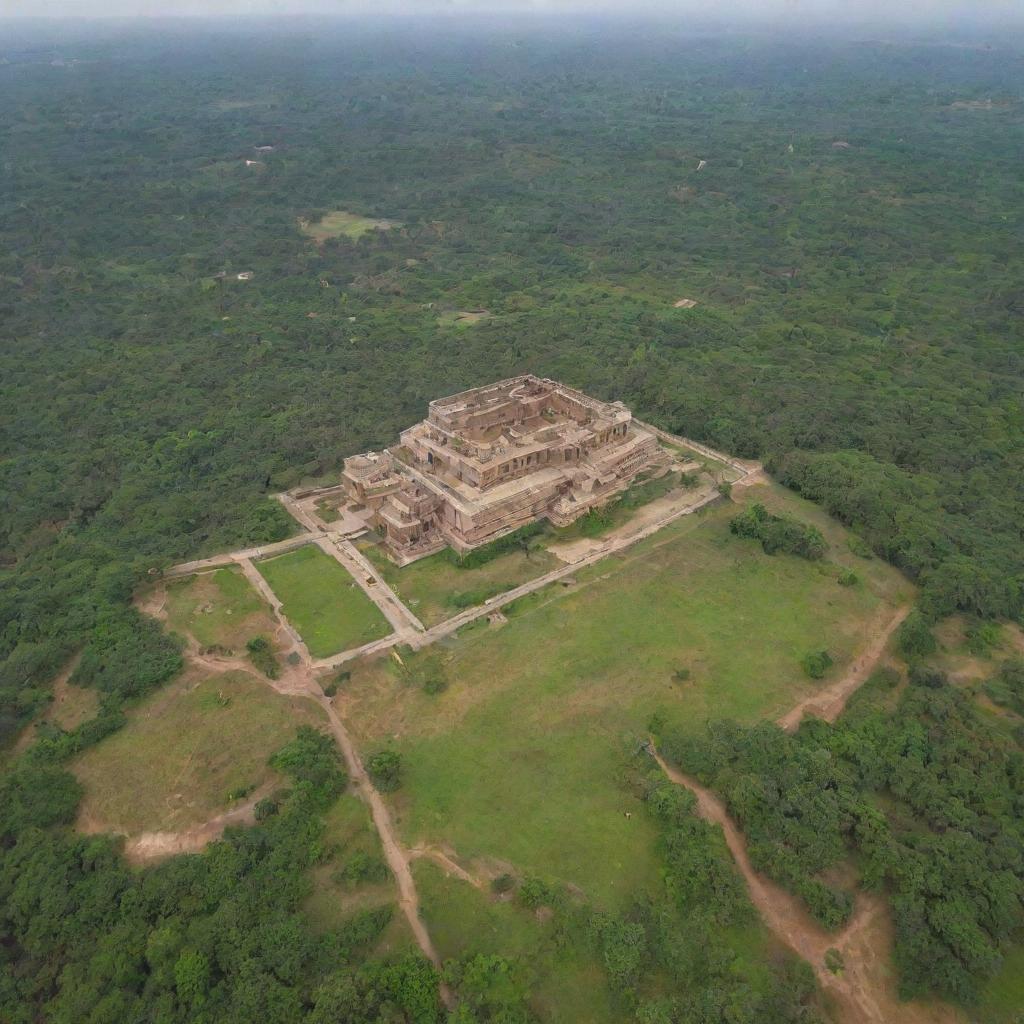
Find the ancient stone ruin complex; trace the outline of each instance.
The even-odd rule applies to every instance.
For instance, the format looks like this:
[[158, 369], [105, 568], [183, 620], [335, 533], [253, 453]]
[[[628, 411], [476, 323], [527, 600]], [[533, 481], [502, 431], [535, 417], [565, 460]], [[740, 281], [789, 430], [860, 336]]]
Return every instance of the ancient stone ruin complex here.
[[542, 517], [561, 527], [622, 491], [639, 471], [661, 463], [665, 457], [654, 436], [634, 423], [630, 412], [621, 402], [605, 403], [551, 380], [525, 375], [430, 402], [427, 419], [402, 432], [399, 446], [346, 459], [342, 479], [350, 500], [370, 510], [369, 524], [380, 532], [392, 556], [402, 564], [449, 545], [462, 553]]

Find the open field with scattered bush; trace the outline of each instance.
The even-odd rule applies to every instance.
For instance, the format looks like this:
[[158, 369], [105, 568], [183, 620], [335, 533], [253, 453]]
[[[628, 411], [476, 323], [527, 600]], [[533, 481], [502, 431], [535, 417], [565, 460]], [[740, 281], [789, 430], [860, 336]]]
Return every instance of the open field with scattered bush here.
[[[447, 841], [463, 856], [489, 856], [577, 885], [592, 898], [611, 904], [656, 875], [650, 830], [637, 816], [625, 817], [632, 800], [618, 780], [619, 770], [656, 712], [670, 722], [695, 728], [711, 716], [730, 716], [748, 722], [778, 714], [843, 671], [861, 646], [873, 620], [912, 589], [890, 567], [853, 556], [841, 529], [832, 530], [829, 559], [865, 567], [859, 583], [840, 586], [835, 564], [815, 564], [787, 555], [766, 556], [757, 543], [732, 536], [727, 525], [737, 506], [727, 505], [682, 520], [635, 547], [581, 571], [573, 586], [554, 585], [509, 607], [509, 622], [499, 628], [475, 625], [442, 650], [404, 656], [405, 669], [385, 658], [357, 668], [345, 688], [346, 714], [365, 747], [390, 742], [403, 756], [407, 780], [397, 797], [408, 841]], [[835, 663], [820, 684], [807, 678], [799, 664], [807, 651], [827, 649]], [[448, 687], [432, 696], [422, 684], [417, 664], [429, 656]], [[804, 514], [804, 503], [788, 498], [792, 514]]]
[[71, 766], [85, 789], [77, 824], [86, 831], [105, 830], [133, 835], [145, 831], [185, 830], [229, 809], [236, 800], [277, 779], [267, 763], [269, 757], [293, 737], [299, 724], [321, 725], [322, 713], [307, 701], [280, 695], [256, 676], [241, 672], [231, 672], [196, 681], [185, 677], [160, 690], [129, 712], [127, 725], [87, 750]]

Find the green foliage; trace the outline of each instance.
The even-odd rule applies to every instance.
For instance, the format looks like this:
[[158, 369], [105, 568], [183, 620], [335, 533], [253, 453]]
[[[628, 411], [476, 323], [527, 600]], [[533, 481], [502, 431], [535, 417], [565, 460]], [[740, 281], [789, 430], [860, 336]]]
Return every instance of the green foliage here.
[[1003, 642], [1002, 631], [998, 623], [992, 622], [971, 622], [965, 630], [965, 641], [968, 651], [972, 654], [979, 657], [989, 657]]
[[58, 770], [25, 763], [1, 781], [0, 916], [9, 961], [20, 967], [0, 989], [0, 1016], [12, 1020], [46, 1019], [61, 1022], [144, 1019], [233, 1021], [258, 1020], [273, 1024], [339, 1019], [324, 1015], [325, 1007], [350, 1006], [356, 1020], [399, 1019], [439, 1024], [437, 976], [428, 962], [412, 957], [387, 965], [364, 961], [390, 919], [390, 907], [358, 913], [336, 931], [318, 938], [310, 931], [300, 909], [309, 887], [304, 875], [322, 855], [322, 825], [309, 788], [336, 792], [340, 782], [332, 743], [307, 728], [273, 759], [296, 782], [290, 793], [282, 796], [276, 814], [262, 816], [253, 829], [230, 829], [202, 855], [171, 859], [142, 873], [128, 870], [110, 838], [80, 836], [53, 827], [72, 818], [79, 792], [72, 776]]
[[1005, 660], [1000, 666], [994, 677], [987, 682], [983, 688], [986, 695], [997, 705], [1011, 709], [1019, 715], [1024, 715], [1024, 660], [1018, 657]]
[[[18, 29], [0, 102], [6, 172], [0, 185], [0, 387], [6, 441], [0, 467], [0, 742], [8, 742], [44, 704], [49, 683], [74, 651], [84, 651], [78, 678], [104, 693], [103, 714], [87, 727], [42, 736], [24, 770], [43, 773], [36, 831], [32, 774], [15, 781], [3, 813], [13, 843], [0, 850], [5, 970], [0, 1017], [69, 1021], [174, 1019], [195, 990], [209, 964], [207, 1019], [279, 1021], [405, 1017], [437, 1021], [436, 983], [423, 961], [364, 971], [295, 931], [295, 901], [315, 826], [300, 799], [248, 834], [231, 834], [208, 852], [131, 877], [104, 841], [65, 835], [72, 783], [52, 766], [119, 725], [122, 701], [147, 692], [178, 670], [175, 646], [128, 607], [133, 584], [176, 560], [285, 538], [295, 524], [269, 493], [337, 470], [342, 456], [390, 441], [435, 395], [530, 368], [627, 403], [651, 421], [766, 462], [777, 476], [857, 530], [865, 545], [921, 582], [925, 614], [1019, 619], [1024, 611], [1020, 405], [1019, 105], [980, 111], [951, 108], [954, 99], [1021, 95], [1020, 59], [1012, 40], [994, 50], [870, 44], [793, 37], [768, 44], [698, 39], [662, 26], [609, 38], [524, 28], [511, 48], [506, 34], [415, 40], [422, 58], [410, 74], [401, 33], [382, 42], [325, 27], [312, 51], [269, 36], [240, 48], [199, 32], [177, 49], [158, 36], [61, 32], [60, 51], [85, 56], [83, 67], [51, 67], [36, 56], [54, 49], [51, 29]], [[940, 677], [915, 673], [904, 702], [933, 702], [925, 730], [876, 719], [891, 747], [857, 734], [864, 756], [838, 751], [866, 789], [889, 777], [929, 828], [890, 839], [866, 811], [855, 826], [870, 871], [896, 888], [903, 975], [911, 988], [966, 992], [990, 958], [1018, 843], [1007, 807], [1018, 806], [1016, 761], [959, 707]], [[737, 993], [709, 940], [700, 1003], [676, 996], [648, 1006], [650, 1020], [741, 1019]], [[807, 977], [792, 967], [773, 975], [771, 1004], [741, 1006], [748, 1020], [796, 1019]], [[404, 226], [314, 243], [300, 231], [342, 204], [356, 216]], [[435, 303], [493, 311], [472, 333], [437, 331]], [[284, 124], [288, 139], [255, 171], [238, 159], [259, 140], [278, 140]], [[682, 318], [669, 304], [681, 279], [704, 300]], [[833, 126], [856, 122], [855, 146], [832, 150]], [[352, 933], [367, 936], [381, 921], [364, 918]]]
[[824, 958], [824, 966], [832, 973], [838, 975], [842, 973], [845, 967], [845, 962], [841, 951], [833, 947], [826, 950]]
[[905, 996], [932, 994], [970, 1003], [982, 982], [999, 964], [1001, 947], [1024, 923], [1024, 828], [1016, 809], [1024, 796], [1021, 752], [1015, 742], [982, 719], [968, 696], [947, 684], [941, 674], [919, 666], [894, 711], [888, 706], [886, 686], [872, 685], [833, 726], [814, 720], [791, 736], [768, 724], [745, 728], [729, 723], [715, 723], [702, 738], [675, 734], [663, 738], [663, 749], [685, 769], [719, 788], [747, 836], [753, 865], [798, 893], [824, 925], [835, 928], [849, 916], [850, 894], [827, 889], [817, 876], [854, 853], [866, 887], [891, 889], [896, 931], [895, 955]]
[[308, 726], [302, 726], [298, 731], [296, 738], [270, 758], [271, 767], [290, 776], [301, 790], [309, 796], [316, 807], [323, 809], [343, 790], [347, 782], [347, 777], [340, 763], [337, 748], [329, 737]]
[[828, 651], [820, 650], [806, 653], [800, 660], [801, 666], [806, 675], [813, 679], [821, 679], [834, 662]]
[[464, 959], [450, 961], [445, 965], [444, 978], [457, 993], [464, 1008], [471, 1012], [461, 1017], [456, 1015], [456, 1021], [475, 1022], [495, 1021], [501, 1024], [525, 1024], [534, 1019], [527, 1006], [528, 988], [520, 966], [513, 960], [499, 955], [478, 954]]
[[388, 750], [383, 750], [371, 754], [366, 760], [365, 764], [366, 770], [375, 786], [382, 792], [392, 792], [401, 787], [402, 764], [401, 755], [394, 751]]
[[246, 648], [250, 659], [256, 668], [270, 679], [277, 679], [280, 674], [280, 667], [272, 645], [265, 636], [257, 636], [247, 641]]
[[106, 614], [100, 617], [71, 680], [77, 685], [95, 687], [103, 693], [121, 699], [141, 697], [178, 672], [183, 664], [178, 641], [164, 633], [158, 623], [129, 609]]
[[560, 899], [559, 895], [551, 885], [539, 877], [529, 876], [523, 879], [516, 892], [516, 899], [522, 906], [532, 909], [536, 909], [543, 906], [552, 906], [557, 905]]
[[730, 521], [730, 530], [738, 536], [759, 539], [766, 554], [782, 552], [793, 554], [810, 560], [820, 560], [828, 549], [822, 533], [814, 526], [797, 522], [790, 518], [771, 514], [762, 503], [752, 503]]
[[390, 876], [390, 870], [384, 860], [379, 856], [363, 851], [355, 851], [346, 861], [340, 870], [336, 873], [338, 880], [351, 884], [357, 884], [365, 882], [381, 882], [387, 880]]
[[845, 568], [840, 570], [837, 579], [838, 583], [843, 586], [853, 586], [859, 583], [860, 579], [856, 572], [851, 569]]
[[277, 800], [270, 798], [262, 798], [254, 805], [254, 817], [257, 822], [263, 822], [279, 812], [280, 807]]
[[935, 652], [937, 648], [937, 642], [929, 627], [927, 620], [918, 610], [911, 612], [900, 626], [896, 635], [896, 645], [899, 652], [909, 660], [915, 660], [923, 658]]

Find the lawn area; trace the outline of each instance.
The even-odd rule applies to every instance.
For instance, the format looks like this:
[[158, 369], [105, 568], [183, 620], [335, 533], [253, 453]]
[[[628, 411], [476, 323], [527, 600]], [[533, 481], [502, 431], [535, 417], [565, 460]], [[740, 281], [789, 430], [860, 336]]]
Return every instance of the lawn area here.
[[[843, 564], [864, 562], [860, 584], [839, 586], [834, 568], [784, 555], [766, 556], [757, 543], [730, 535], [728, 522], [738, 507], [725, 504], [679, 521], [640, 544], [581, 571], [573, 587], [552, 586], [511, 606], [506, 626], [469, 628], [446, 646], [405, 659], [443, 657], [448, 690], [432, 697], [410, 682], [416, 674], [384, 658], [356, 668], [345, 690], [346, 717], [364, 750], [388, 743], [401, 753], [406, 766], [404, 787], [394, 798], [407, 842], [449, 843], [461, 858], [490, 857], [512, 862], [518, 870], [577, 885], [594, 902], [611, 906], [657, 877], [652, 828], [621, 780], [621, 769], [656, 710], [670, 720], [695, 729], [710, 717], [734, 717], [747, 722], [780, 714], [802, 696], [834, 679], [862, 647], [869, 623], [898, 597], [910, 594], [910, 585], [880, 561], [865, 562], [850, 553], [841, 527], [829, 532], [840, 541], [828, 555]], [[819, 684], [808, 679], [798, 664], [806, 652], [827, 647], [836, 664]], [[787, 505], [790, 514], [801, 515], [805, 505], [794, 500]], [[681, 668], [690, 672], [685, 682], [673, 678]], [[751, 487], [746, 498], [762, 497]]]
[[391, 631], [390, 624], [342, 565], [315, 545], [311, 544], [255, 564], [282, 603], [282, 611], [298, 631], [314, 657], [326, 657], [388, 635]]
[[453, 563], [447, 551], [442, 551], [400, 568], [389, 560], [378, 545], [371, 542], [360, 545], [360, 549], [372, 562], [386, 582], [425, 625], [430, 626], [449, 618], [465, 608], [480, 604], [489, 598], [552, 570], [564, 564], [557, 557], [539, 547], [529, 552], [514, 551], [503, 554], [476, 568], [461, 568]]
[[130, 711], [125, 727], [85, 751], [71, 766], [85, 790], [79, 810], [78, 826], [86, 831], [107, 830], [132, 835], [151, 830], [175, 831], [201, 823], [232, 806], [231, 794], [273, 783], [277, 777], [267, 765], [268, 758], [293, 737], [300, 724], [322, 725], [322, 711], [309, 701], [280, 695], [255, 676], [242, 672], [230, 672], [196, 682], [185, 677], [161, 690]]
[[272, 637], [277, 627], [269, 608], [240, 571], [234, 568], [225, 568], [168, 583], [166, 589], [166, 609], [169, 628], [180, 633], [191, 634], [203, 648], [218, 647], [228, 650], [243, 650], [247, 641], [257, 635]]
[[386, 230], [402, 226], [399, 222], [378, 218], [367, 217], [341, 210], [327, 212], [318, 222], [311, 223], [300, 220], [299, 224], [301, 232], [320, 242], [332, 238], [343, 236], [354, 240], [373, 229]]

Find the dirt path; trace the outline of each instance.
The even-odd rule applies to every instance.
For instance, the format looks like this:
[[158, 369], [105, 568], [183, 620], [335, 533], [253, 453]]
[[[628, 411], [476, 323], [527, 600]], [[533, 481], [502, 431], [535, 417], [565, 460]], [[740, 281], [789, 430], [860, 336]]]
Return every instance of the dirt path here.
[[[879, 895], [859, 895], [851, 922], [839, 933], [828, 933], [813, 921], [794, 896], [753, 870], [743, 837], [717, 796], [693, 779], [670, 767], [652, 747], [652, 754], [666, 776], [674, 783], [686, 787], [696, 795], [699, 816], [721, 827], [725, 841], [748, 888], [750, 898], [768, 929], [781, 941], [810, 964], [823, 990], [833, 998], [844, 1024], [962, 1024], [962, 1018], [952, 1007], [899, 1000], [891, 970], [891, 936], [885, 904]], [[845, 964], [842, 974], [834, 974], [824, 966], [824, 955], [830, 947], [840, 950]]]
[[[319, 705], [325, 712], [330, 729], [343, 755], [351, 782], [369, 808], [386, 859], [398, 886], [400, 907], [423, 954], [439, 968], [441, 961], [419, 912], [419, 900], [410, 868], [410, 856], [400, 842], [388, 808], [371, 781], [332, 701], [324, 695], [304, 646], [299, 640], [283, 651], [282, 674], [277, 680], [271, 680], [257, 673], [246, 659], [218, 654], [202, 653], [194, 637], [188, 637], [186, 657], [189, 664], [213, 673], [243, 669], [283, 694], [305, 697]], [[252, 824], [256, 797], [247, 804], [224, 813], [199, 826], [179, 833], [146, 833], [127, 842], [125, 852], [130, 859], [140, 863], [175, 853], [197, 852], [222, 834], [229, 824]], [[139, 609], [166, 621], [165, 591], [162, 587], [146, 594], [136, 602]], [[449, 1009], [455, 1008], [453, 993], [442, 983], [440, 988], [441, 998]], [[300, 654], [297, 665], [289, 665], [287, 656], [292, 653]], [[284, 623], [278, 607], [274, 607], [274, 618]], [[292, 638], [294, 632], [286, 628], [283, 635]]]
[[147, 832], [126, 839], [124, 849], [125, 858], [133, 864], [144, 864], [176, 854], [200, 852], [211, 842], [220, 838], [227, 827], [235, 825], [251, 825], [255, 823], [254, 809], [257, 802], [268, 794], [269, 786], [243, 804], [219, 815], [200, 825], [178, 832]]
[[481, 891], [487, 888], [485, 882], [461, 866], [445, 851], [434, 846], [421, 844], [409, 849], [408, 856], [410, 860], [419, 859], [429, 859], [441, 866], [447, 875], [453, 876]]
[[[400, 843], [387, 805], [367, 775], [354, 744], [348, 734], [331, 700], [321, 694], [317, 697], [310, 693], [310, 697], [316, 700], [326, 711], [332, 732], [343, 754], [351, 779], [368, 805], [381, 842], [383, 853], [397, 883], [399, 891], [399, 904], [421, 951], [436, 967], [441, 968], [441, 959], [420, 916], [420, 903], [410, 867], [410, 855]], [[442, 981], [440, 987], [442, 1000], [450, 1010], [455, 1006], [454, 995]]]
[[912, 606], [906, 603], [891, 614], [885, 608], [870, 631], [871, 641], [840, 678], [828, 686], [806, 697], [793, 708], [777, 720], [777, 724], [785, 730], [791, 732], [795, 730], [806, 713], [810, 713], [830, 723], [835, 721], [844, 709], [848, 700], [867, 679], [879, 661], [890, 638], [911, 611]]

